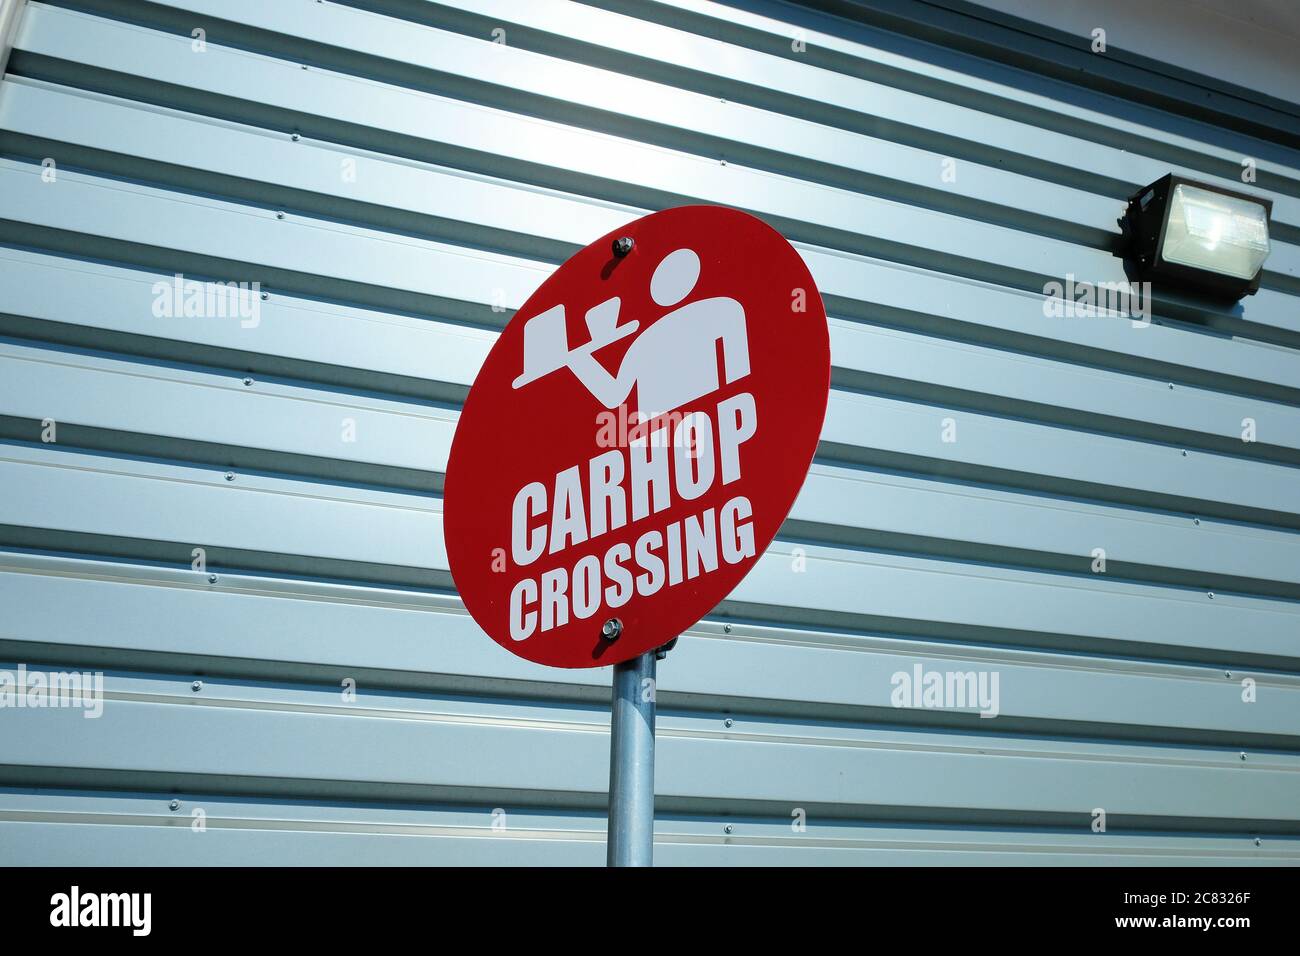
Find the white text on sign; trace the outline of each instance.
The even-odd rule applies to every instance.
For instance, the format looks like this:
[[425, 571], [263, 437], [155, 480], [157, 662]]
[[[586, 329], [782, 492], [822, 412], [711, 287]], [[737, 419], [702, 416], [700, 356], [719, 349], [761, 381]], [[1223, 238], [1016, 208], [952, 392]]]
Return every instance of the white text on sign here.
[[[757, 419], [753, 394], [744, 392], [719, 402], [713, 416], [698, 410], [682, 417], [670, 437], [665, 425], [630, 443], [626, 449], [610, 449], [591, 458], [584, 469], [578, 464], [557, 473], [550, 488], [538, 480], [524, 485], [513, 498], [510, 549], [515, 566], [522, 568], [670, 508], [674, 491], [681, 500], [700, 499], [716, 485], [727, 485], [741, 478], [740, 446], [756, 433]], [[603, 605], [614, 610], [638, 594], [645, 596], [718, 569], [720, 559], [731, 565], [755, 554], [751, 504], [746, 496], [735, 496], [721, 505], [641, 533], [634, 544], [619, 542], [600, 555], [588, 554], [569, 567], [562, 565], [519, 580], [510, 591], [509, 624], [511, 638], [517, 642], [568, 623], [571, 617], [588, 619]]]

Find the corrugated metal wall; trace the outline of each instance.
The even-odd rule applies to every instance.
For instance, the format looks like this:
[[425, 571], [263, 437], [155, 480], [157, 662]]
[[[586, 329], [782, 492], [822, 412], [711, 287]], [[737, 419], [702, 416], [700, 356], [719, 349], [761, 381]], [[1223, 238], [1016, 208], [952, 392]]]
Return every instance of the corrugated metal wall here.
[[[1222, 109], [1223, 127], [1162, 89], [1157, 107], [944, 46], [938, 7], [893, 1], [854, 21], [794, 7], [664, 2], [81, 0], [27, 4], [0, 97], [0, 668], [104, 670], [106, 709], [96, 721], [70, 709], [0, 711], [0, 863], [603, 863], [609, 671], [551, 672], [514, 659], [476, 630], [452, 591], [440, 535], [440, 481], [458, 408], [497, 329], [568, 253], [644, 211], [695, 200], [745, 207], [781, 229], [807, 258], [830, 312], [835, 381], [819, 457], [780, 540], [732, 597], [661, 664], [657, 863], [1295, 863], [1300, 861], [1300, 302], [1300, 159], [1255, 111]], [[1122, 280], [1116, 219], [1129, 192], [1171, 170], [1273, 197], [1275, 246], [1259, 293], [1231, 311], [1166, 297], [1148, 329], [1117, 318], [1046, 318], [1042, 292], [1047, 279]], [[914, 668], [998, 673], [1001, 715], [891, 707], [891, 674]], [[261, 283], [258, 318], [155, 315], [156, 282], [186, 279]], [[1238, 182], [1242, 156], [1257, 159], [1258, 186]]]

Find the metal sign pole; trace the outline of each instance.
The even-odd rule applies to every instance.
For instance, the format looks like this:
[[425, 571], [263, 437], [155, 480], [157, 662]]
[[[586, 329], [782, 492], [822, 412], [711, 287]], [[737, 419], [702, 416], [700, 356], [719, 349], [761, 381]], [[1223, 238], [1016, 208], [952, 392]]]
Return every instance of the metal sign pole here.
[[652, 866], [654, 821], [655, 683], [657, 651], [651, 651], [614, 666], [612, 691], [611, 740], [607, 858], [607, 866]]

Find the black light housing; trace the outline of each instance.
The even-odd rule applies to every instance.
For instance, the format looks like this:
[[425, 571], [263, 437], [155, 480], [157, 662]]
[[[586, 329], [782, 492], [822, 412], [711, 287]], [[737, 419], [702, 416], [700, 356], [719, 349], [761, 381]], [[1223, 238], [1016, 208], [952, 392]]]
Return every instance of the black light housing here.
[[1136, 192], [1129, 201], [1124, 224], [1129, 242], [1128, 253], [1135, 263], [1139, 280], [1179, 290], [1192, 290], [1209, 296], [1235, 301], [1258, 290], [1262, 265], [1270, 251], [1271, 201], [1170, 174]]

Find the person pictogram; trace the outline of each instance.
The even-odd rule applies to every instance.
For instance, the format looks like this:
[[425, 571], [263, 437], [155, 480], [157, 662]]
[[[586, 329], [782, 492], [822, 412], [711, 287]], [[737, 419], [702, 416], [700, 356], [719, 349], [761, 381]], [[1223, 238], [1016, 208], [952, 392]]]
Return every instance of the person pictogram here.
[[[637, 319], [618, 326], [621, 300], [615, 296], [589, 309], [585, 317], [591, 341], [572, 350], [568, 346], [564, 305], [557, 305], [528, 320], [524, 328], [524, 371], [512, 384], [516, 390], [542, 377], [567, 367], [598, 402], [611, 410], [626, 403], [634, 387], [637, 393], [636, 408], [643, 420], [679, 408], [749, 374], [750, 368], [745, 310], [737, 300], [720, 295], [679, 305], [695, 288], [701, 269], [699, 256], [687, 247], [670, 252], [657, 266], [650, 280], [650, 297], [661, 307], [678, 306], [647, 326], [630, 345], [614, 375], [593, 357], [596, 351], [637, 332], [641, 326]], [[721, 341], [724, 382], [719, 381], [717, 350]]]

